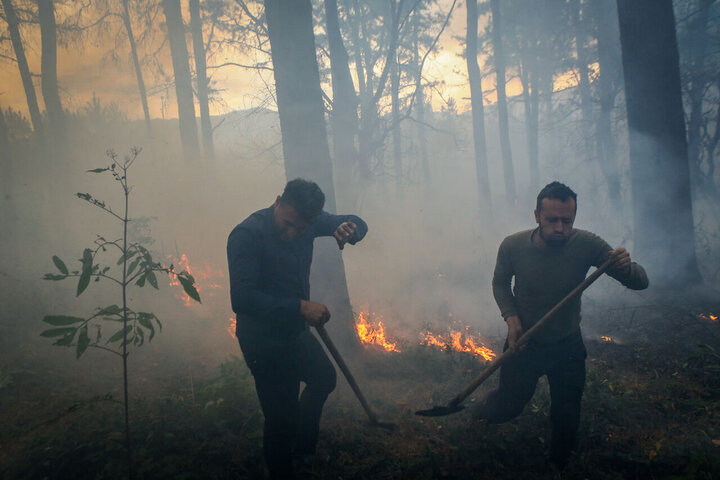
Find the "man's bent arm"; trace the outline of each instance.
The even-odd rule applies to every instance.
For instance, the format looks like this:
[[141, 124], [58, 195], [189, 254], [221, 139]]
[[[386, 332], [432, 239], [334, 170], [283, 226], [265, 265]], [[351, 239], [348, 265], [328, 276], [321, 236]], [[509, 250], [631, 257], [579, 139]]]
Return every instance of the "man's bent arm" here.
[[274, 296], [263, 292], [258, 289], [261, 269], [260, 258], [260, 248], [256, 243], [251, 232], [241, 228], [236, 228], [229, 236], [227, 247], [232, 308], [234, 312], [267, 319], [282, 318], [300, 314], [300, 298]]
[[628, 274], [624, 276], [613, 272], [607, 274], [614, 278], [626, 287], [633, 290], [642, 290], [648, 288], [649, 282], [646, 272], [642, 266], [634, 262], [632, 262], [630, 266], [630, 270]]
[[511, 284], [514, 273], [506, 243], [503, 241], [499, 248], [492, 282], [493, 294], [502, 316], [505, 319], [512, 316], [518, 316], [517, 310], [512, 292]]
[[349, 238], [347, 243], [353, 245], [363, 239], [369, 229], [366, 222], [356, 215], [336, 215], [323, 211], [313, 224], [315, 236], [332, 236], [336, 229], [344, 222], [353, 222], [356, 226], [354, 234]]

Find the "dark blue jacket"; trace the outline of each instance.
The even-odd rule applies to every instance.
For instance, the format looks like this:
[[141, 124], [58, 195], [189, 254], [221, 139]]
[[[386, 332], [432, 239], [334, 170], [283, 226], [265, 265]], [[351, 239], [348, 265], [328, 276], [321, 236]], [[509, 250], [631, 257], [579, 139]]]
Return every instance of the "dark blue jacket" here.
[[300, 300], [309, 300], [310, 290], [309, 280], [314, 238], [321, 236], [331, 236], [340, 224], [347, 221], [355, 222], [357, 229], [347, 243], [354, 244], [362, 239], [367, 231], [367, 224], [355, 215], [333, 215], [324, 211], [297, 239], [286, 243], [280, 240], [274, 220], [273, 206], [254, 213], [234, 228], [229, 236], [227, 247], [232, 308], [237, 315], [237, 337], [249, 341], [280, 341], [290, 339], [308, 327], [300, 312]]

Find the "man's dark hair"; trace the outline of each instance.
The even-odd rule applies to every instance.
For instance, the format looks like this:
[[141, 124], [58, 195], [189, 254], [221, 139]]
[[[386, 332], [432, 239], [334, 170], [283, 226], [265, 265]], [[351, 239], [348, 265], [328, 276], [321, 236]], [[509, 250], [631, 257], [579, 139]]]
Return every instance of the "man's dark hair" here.
[[281, 203], [292, 206], [300, 217], [309, 222], [313, 221], [321, 214], [325, 200], [325, 195], [316, 183], [301, 178], [297, 178], [288, 182], [281, 197]]
[[539, 213], [540, 209], [541, 211], [542, 201], [545, 198], [558, 199], [563, 202], [564, 202], [571, 198], [576, 202], [576, 209], [577, 207], [577, 194], [570, 188], [564, 184], [557, 181], [553, 181], [545, 186], [539, 193], [537, 197], [536, 209]]

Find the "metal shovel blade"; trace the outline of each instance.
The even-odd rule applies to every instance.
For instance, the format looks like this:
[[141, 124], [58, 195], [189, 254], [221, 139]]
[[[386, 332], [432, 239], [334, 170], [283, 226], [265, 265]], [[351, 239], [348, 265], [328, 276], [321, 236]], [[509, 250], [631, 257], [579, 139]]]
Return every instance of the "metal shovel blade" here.
[[430, 409], [416, 411], [415, 415], [421, 416], [432, 417], [437, 417], [449, 415], [460, 411], [466, 408], [462, 405], [447, 405], [443, 406], [437, 406]]

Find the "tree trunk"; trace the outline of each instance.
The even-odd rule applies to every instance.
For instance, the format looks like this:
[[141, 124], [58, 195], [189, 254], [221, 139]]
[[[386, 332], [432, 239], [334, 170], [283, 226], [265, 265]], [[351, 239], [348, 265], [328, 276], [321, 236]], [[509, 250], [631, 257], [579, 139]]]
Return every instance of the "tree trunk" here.
[[425, 129], [425, 105], [424, 86], [422, 80], [422, 66], [419, 54], [419, 42], [417, 36], [417, 26], [415, 26], [414, 33], [414, 65], [416, 65], [415, 77], [416, 111], [416, 136], [419, 146], [420, 158], [422, 166], [424, 181], [426, 184], [430, 184], [430, 172]]
[[587, 35], [582, 23], [583, 19], [581, 0], [574, 0], [570, 8], [572, 19], [576, 52], [576, 59], [579, 83], [578, 88], [580, 95], [581, 123], [581, 132], [583, 136], [583, 144], [586, 161], [592, 161], [594, 156], [592, 142], [592, 126], [593, 124], [591, 106], [591, 99], [589, 75], [588, 60], [586, 53], [585, 44]]
[[[265, 0], [265, 7], [272, 57], [282, 138], [286, 175], [288, 179], [303, 177], [315, 181], [326, 194], [326, 211], [335, 212], [336, 207], [332, 168], [326, 131], [322, 95], [316, 54], [312, 20], [312, 8], [310, 0], [297, 0], [290, 2], [279, 0]], [[317, 242], [317, 250], [312, 270], [313, 298], [326, 304], [332, 312], [334, 321], [329, 324], [329, 329], [338, 330], [343, 341], [348, 344], [354, 340], [354, 320], [349, 300], [343, 262], [334, 240], [324, 239]]]
[[38, 5], [39, 19], [41, 31], [41, 84], [44, 102], [50, 123], [54, 130], [60, 129], [63, 122], [63, 112], [59, 92], [57, 76], [57, 38], [55, 17], [53, 0], [39, 0]]
[[689, 71], [691, 75], [689, 97], [688, 150], [689, 164], [698, 186], [707, 187], [706, 183], [712, 184], [712, 179], [705, 179], [701, 169], [702, 160], [701, 155], [701, 131], [703, 120], [703, 99], [709, 75], [705, 72], [705, 62], [707, 46], [710, 42], [707, 27], [710, 9], [715, 0], [699, 0], [696, 9], [696, 13], [688, 25], [688, 30], [690, 49], [690, 66]]
[[339, 26], [338, 10], [336, 0], [325, 0], [325, 7], [331, 67], [333, 98], [331, 121], [333, 137], [335, 176], [335, 183], [338, 187], [338, 205], [342, 208], [355, 208], [358, 196], [357, 177], [352, 170], [357, 169], [358, 155], [355, 144], [358, 122], [357, 112], [358, 102], [349, 67], [349, 57], [344, 45]]
[[390, 86], [391, 99], [392, 121], [393, 157], [394, 172], [395, 176], [396, 193], [400, 195], [400, 189], [403, 177], [402, 158], [402, 150], [400, 122], [399, 88], [400, 78], [400, 74], [397, 54], [392, 57], [392, 64], [390, 68], [391, 85]]
[[197, 127], [195, 116], [193, 95], [188, 53], [185, 37], [185, 28], [181, 16], [180, 3], [174, 0], [162, 0], [162, 6], [165, 14], [175, 80], [175, 86], [178, 110], [180, 135], [185, 161], [197, 158], [199, 151], [199, 147]]
[[599, 165], [607, 183], [609, 197], [616, 211], [622, 212], [621, 175], [616, 155], [616, 149], [612, 126], [612, 113], [615, 107], [615, 102], [621, 75], [619, 36], [617, 29], [617, 17], [613, 0], [601, 0], [593, 4], [597, 7], [593, 15], [597, 20], [597, 39], [598, 61], [600, 68], [598, 83], [600, 106], [600, 111], [596, 118], [596, 129]]
[[19, 21], [16, 14], [11, 0], [1, 0], [4, 9], [12, 43], [27, 100], [28, 108], [33, 128], [36, 134], [42, 135], [43, 130], [42, 125], [42, 118], [39, 108], [36, 94], [21, 38], [19, 30]]
[[655, 284], [678, 286], [701, 281], [696, 256], [687, 144], [682, 101], [677, 42], [672, 0], [617, 0], [630, 142], [630, 158], [634, 211], [634, 232], [636, 256], [645, 264]]
[[[521, 81], [523, 88], [523, 98], [525, 118], [526, 140], [528, 155], [530, 186], [528, 190], [529, 196], [534, 196], [536, 190], [540, 187], [539, 160], [539, 104], [537, 59], [531, 56], [532, 54], [526, 46], [521, 53]], [[532, 197], [527, 199], [532, 202]]]
[[130, 44], [132, 58], [135, 70], [136, 78], [139, 92], [144, 114], [148, 136], [152, 135], [149, 110], [146, 89], [139, 60], [129, 12], [128, 0], [123, 0], [123, 20]]
[[483, 100], [482, 79], [477, 58], [478, 52], [477, 42], [478, 38], [478, 19], [477, 0], [467, 0], [466, 58], [471, 94], [472, 122], [473, 130], [474, 152], [476, 168], [476, 175], [479, 195], [480, 207], [482, 211], [491, 211], [491, 195], [488, 169], [486, 139], [484, 120], [484, 107]]
[[57, 33], [53, 0], [38, 0], [38, 14], [41, 32], [41, 87], [47, 115], [47, 120], [45, 132], [48, 134], [47, 155], [52, 156], [57, 160], [65, 160], [67, 153], [67, 137], [65, 133], [65, 120], [59, 93], [57, 73]]
[[194, 59], [195, 59], [197, 86], [197, 96], [199, 104], [204, 156], [209, 159], [214, 159], [214, 149], [212, 129], [209, 111], [208, 86], [208, 82], [206, 64], [206, 54], [202, 29], [202, 21], [199, 4], [199, 0], [189, 0], [190, 20], [190, 27], [192, 35]]
[[505, 57], [502, 34], [502, 19], [500, 5], [500, 0], [491, 0], [492, 20], [492, 36], [494, 53], [493, 55], [496, 73], [497, 108], [498, 112], [500, 142], [502, 155], [506, 195], [506, 199], [509, 205], [515, 205], [517, 200], [515, 183], [513, 162], [509, 134], [508, 115], [506, 93], [506, 78]]

